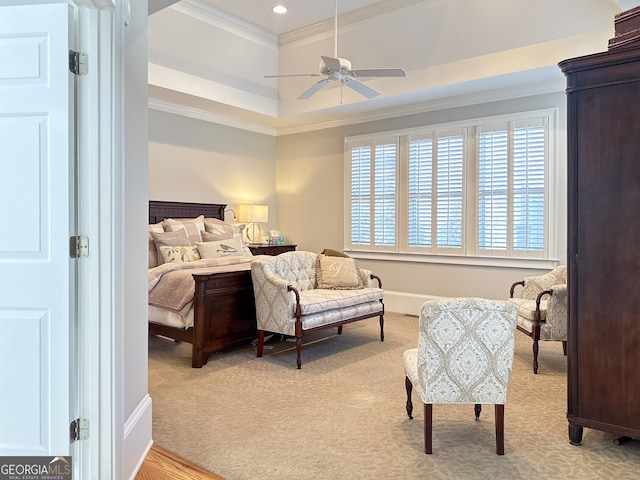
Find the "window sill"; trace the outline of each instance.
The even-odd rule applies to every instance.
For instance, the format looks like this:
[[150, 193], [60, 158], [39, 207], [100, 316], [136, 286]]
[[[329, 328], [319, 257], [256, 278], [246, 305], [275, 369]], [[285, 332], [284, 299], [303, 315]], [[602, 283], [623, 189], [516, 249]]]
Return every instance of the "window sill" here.
[[477, 266], [486, 267], [495, 267], [525, 269], [531, 269], [550, 270], [562, 263], [557, 259], [519, 258], [497, 257], [464, 256], [450, 255], [439, 255], [412, 253], [375, 252], [355, 250], [345, 250], [345, 253], [352, 257], [357, 259], [387, 261], [398, 262], [423, 263]]

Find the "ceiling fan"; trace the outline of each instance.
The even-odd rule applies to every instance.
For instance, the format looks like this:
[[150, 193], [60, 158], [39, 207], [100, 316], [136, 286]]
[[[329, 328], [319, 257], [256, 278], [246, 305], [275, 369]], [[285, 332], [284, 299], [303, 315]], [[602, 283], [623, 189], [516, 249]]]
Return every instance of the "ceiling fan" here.
[[376, 98], [380, 93], [359, 80], [357, 78], [368, 77], [405, 77], [405, 71], [401, 68], [382, 68], [352, 69], [350, 60], [338, 57], [337, 48], [338, 0], [335, 4], [334, 31], [334, 57], [321, 56], [321, 61], [319, 67], [319, 72], [313, 73], [287, 74], [281, 74], [265, 75], [265, 78], [294, 77], [297, 76], [326, 76], [301, 94], [297, 99], [308, 99], [325, 86], [333, 81], [339, 81], [342, 86], [346, 86], [368, 98]]

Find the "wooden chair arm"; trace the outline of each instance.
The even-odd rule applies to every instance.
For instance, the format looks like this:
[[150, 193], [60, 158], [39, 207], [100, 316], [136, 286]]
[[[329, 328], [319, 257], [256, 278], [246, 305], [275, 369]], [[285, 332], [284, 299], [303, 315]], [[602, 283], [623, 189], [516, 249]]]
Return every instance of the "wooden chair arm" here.
[[382, 283], [380, 277], [377, 276], [371, 273], [370, 278], [373, 279], [377, 280], [378, 284], [378, 288], [382, 288]]
[[518, 285], [524, 286], [525, 283], [523, 279], [522, 281], [520, 281], [513, 283], [510, 289], [510, 298], [513, 298], [515, 287]]
[[291, 291], [294, 293], [296, 300], [295, 315], [298, 320], [300, 319], [301, 315], [300, 297], [297, 289], [291, 285], [287, 285], [287, 291]]
[[545, 290], [543, 291], [539, 294], [538, 295], [536, 299], [536, 309], [534, 315], [534, 321], [538, 324], [541, 320], [540, 304], [541, 300], [544, 295], [550, 295], [550, 297], [553, 293], [553, 289], [548, 289], [550, 290]]

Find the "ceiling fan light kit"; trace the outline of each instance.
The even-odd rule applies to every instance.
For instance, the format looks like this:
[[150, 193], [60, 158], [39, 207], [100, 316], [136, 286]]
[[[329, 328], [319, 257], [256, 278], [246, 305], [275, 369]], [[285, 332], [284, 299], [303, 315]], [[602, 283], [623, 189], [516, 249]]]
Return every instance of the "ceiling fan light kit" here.
[[381, 94], [356, 78], [366, 77], [405, 77], [407, 73], [401, 68], [384, 68], [352, 69], [351, 61], [337, 56], [337, 27], [338, 9], [336, 0], [336, 11], [334, 21], [334, 57], [321, 56], [321, 61], [318, 68], [319, 72], [313, 73], [265, 75], [265, 78], [274, 78], [304, 76], [325, 76], [327, 77], [317, 82], [304, 92], [297, 98], [301, 100], [309, 98], [332, 81], [339, 81], [343, 87], [345, 85], [348, 87], [367, 98], [374, 98]]

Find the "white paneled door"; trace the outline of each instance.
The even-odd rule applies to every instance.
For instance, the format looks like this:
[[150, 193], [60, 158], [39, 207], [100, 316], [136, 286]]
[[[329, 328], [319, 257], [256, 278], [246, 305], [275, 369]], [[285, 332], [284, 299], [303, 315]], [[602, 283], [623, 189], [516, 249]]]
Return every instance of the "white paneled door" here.
[[65, 3], [0, 7], [0, 338], [0, 456], [70, 455], [69, 425], [74, 413], [77, 386], [72, 372], [74, 345], [74, 261], [70, 258], [69, 238], [73, 231], [72, 205], [75, 201], [73, 149], [74, 142], [73, 77], [68, 68], [69, 47], [74, 29], [73, 10]]

